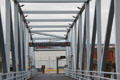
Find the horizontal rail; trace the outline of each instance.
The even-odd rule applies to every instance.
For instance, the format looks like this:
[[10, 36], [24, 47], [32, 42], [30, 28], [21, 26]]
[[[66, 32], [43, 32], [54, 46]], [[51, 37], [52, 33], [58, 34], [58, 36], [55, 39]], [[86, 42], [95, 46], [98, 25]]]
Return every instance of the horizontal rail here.
[[[35, 76], [32, 74], [36, 74], [37, 73], [36, 69], [33, 69], [29, 71], [24, 71], [16, 72], [2, 73], [0, 73], [0, 80], [15, 80], [13, 79], [21, 80], [25, 80], [30, 79], [31, 76]], [[5, 75], [5, 79], [4, 77]]]
[[[120, 75], [120, 73], [112, 72], [105, 72], [101, 71], [103, 72], [95, 71], [82, 71], [78, 70], [76, 71], [68, 70], [69, 73], [75, 76], [77, 76], [77, 78], [87, 78], [85, 79], [90, 78], [99, 79], [112, 80], [110, 79], [115, 80], [117, 80], [112, 76], [119, 75]], [[112, 77], [104, 77], [105, 74], [108, 74]]]

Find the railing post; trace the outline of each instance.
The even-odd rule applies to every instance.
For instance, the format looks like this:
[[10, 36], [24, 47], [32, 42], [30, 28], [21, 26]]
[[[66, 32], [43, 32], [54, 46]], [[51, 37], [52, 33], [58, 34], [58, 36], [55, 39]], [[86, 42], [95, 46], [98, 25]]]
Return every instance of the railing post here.
[[111, 74], [111, 80], [115, 79], [114, 78], [114, 74]]

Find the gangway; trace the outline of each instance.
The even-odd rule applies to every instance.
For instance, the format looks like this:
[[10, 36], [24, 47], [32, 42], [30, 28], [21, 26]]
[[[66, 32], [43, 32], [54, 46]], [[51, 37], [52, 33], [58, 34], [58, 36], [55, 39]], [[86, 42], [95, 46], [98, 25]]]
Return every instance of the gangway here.
[[[0, 80], [25, 80], [34, 79], [38, 73], [36, 69], [34, 56], [36, 51], [41, 49], [37, 48], [47, 48], [46, 51], [50, 47], [54, 47], [57, 51], [62, 50], [66, 50], [66, 61], [67, 65], [64, 76], [60, 79], [65, 80], [75, 79], [78, 80], [120, 80], [120, 25], [120, 0], [0, 0]], [[66, 10], [65, 7], [69, 8], [71, 6], [76, 5], [74, 8]], [[59, 5], [63, 9], [59, 11]], [[41, 78], [42, 75], [39, 74], [38, 78]], [[110, 42], [114, 39], [113, 43]], [[43, 75], [44, 77], [49, 75]], [[55, 8], [58, 10], [51, 9]], [[66, 78], [66, 76], [69, 77], [70, 78]], [[110, 67], [110, 70], [107, 69]], [[55, 5], [55, 7], [51, 6]], [[69, 18], [66, 16], [70, 16]], [[38, 6], [43, 5], [40, 7]], [[113, 39], [112, 34], [114, 37]], [[113, 44], [113, 46], [110, 45]]]

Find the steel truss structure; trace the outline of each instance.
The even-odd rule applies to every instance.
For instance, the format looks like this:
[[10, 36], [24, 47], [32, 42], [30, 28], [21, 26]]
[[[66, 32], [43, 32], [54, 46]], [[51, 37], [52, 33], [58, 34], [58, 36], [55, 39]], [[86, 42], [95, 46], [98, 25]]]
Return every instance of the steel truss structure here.
[[[5, 80], [26, 80], [30, 78], [31, 73], [35, 73], [34, 53], [35, 49], [34, 47], [30, 47], [28, 43], [33, 43], [37, 40], [63, 40], [67, 42], [70, 42], [70, 47], [66, 47], [66, 56], [67, 62], [66, 75], [74, 78], [78, 80], [83, 80], [81, 79], [90, 80], [120, 80], [120, 27], [120, 4], [119, 6], [120, 0], [110, 0], [110, 7], [108, 17], [107, 26], [104, 45], [103, 43], [102, 45], [102, 20], [101, 11], [101, 0], [95, 0], [95, 6], [94, 15], [93, 26], [91, 28], [90, 22], [91, 19], [90, 14], [90, 2], [93, 0], [0, 0], [0, 3], [1, 3], [3, 3], [4, 8], [2, 8], [1, 4], [0, 5], [0, 56], [2, 63], [2, 71], [0, 75], [0, 79]], [[77, 10], [57, 11], [59, 10], [43, 11], [23, 11], [19, 3], [66, 3], [64, 4], [71, 3], [83, 3], [82, 7]], [[112, 27], [115, 27], [115, 41], [116, 39], [115, 46], [115, 71], [113, 72], [108, 72], [106, 71], [107, 65], [107, 59], [109, 48], [112, 31]], [[78, 15], [73, 18], [75, 19], [26, 19], [25, 17], [26, 13], [27, 15], [32, 14], [58, 14], [56, 15], [63, 14], [75, 14]], [[27, 24], [30, 22], [72, 22], [72, 24], [68, 25], [31, 25]], [[94, 70], [94, 64], [95, 48], [97, 48], [97, 68], [98, 69]], [[65, 32], [67, 36], [62, 36], [50, 34], [48, 34], [52, 32]], [[46, 38], [38, 37], [33, 38], [33, 34], [48, 36], [50, 36]], [[90, 29], [92, 28], [93, 29], [92, 34], [92, 38], [90, 35]], [[12, 61], [12, 65], [11, 65], [10, 60], [10, 57]], [[11, 73], [10, 67], [12, 66], [12, 71]], [[113, 22], [115, 22], [115, 26], [113, 26]], [[39, 29], [37, 30], [32, 30], [36, 28]], [[30, 60], [31, 64], [28, 64]], [[40, 29], [46, 29], [44, 30], [39, 30]], [[31, 58], [33, 59], [29, 59], [28, 56]], [[61, 28], [63, 29], [58, 29]], [[28, 68], [29, 65], [29, 70]]]

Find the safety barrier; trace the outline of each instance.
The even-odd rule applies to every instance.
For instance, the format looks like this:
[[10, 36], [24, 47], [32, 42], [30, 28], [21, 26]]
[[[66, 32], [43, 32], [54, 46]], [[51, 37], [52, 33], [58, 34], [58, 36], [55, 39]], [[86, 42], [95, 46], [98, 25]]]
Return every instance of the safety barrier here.
[[36, 75], [37, 71], [36, 69], [31, 69], [33, 70], [28, 71], [14, 72], [4, 73], [0, 73], [0, 80], [27, 80]]
[[106, 72], [92, 71], [78, 71], [80, 70], [76, 71], [68, 70], [67, 73], [68, 71], [68, 76], [69, 76], [77, 80], [82, 79], [89, 80], [87, 79], [92, 80], [102, 80], [100, 79], [105, 80], [116, 80], [116, 77], [119, 76], [120, 76], [120, 73], [112, 72]]

